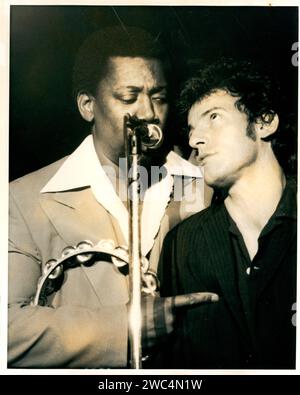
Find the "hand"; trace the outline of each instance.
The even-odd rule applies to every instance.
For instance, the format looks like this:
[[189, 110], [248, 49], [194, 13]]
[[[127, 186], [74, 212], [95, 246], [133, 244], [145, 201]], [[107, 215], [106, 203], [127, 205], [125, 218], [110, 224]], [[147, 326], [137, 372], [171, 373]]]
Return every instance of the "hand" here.
[[142, 297], [142, 336], [143, 348], [148, 348], [153, 346], [173, 331], [173, 326], [176, 314], [176, 309], [180, 307], [188, 307], [196, 304], [216, 302], [220, 299], [217, 294], [208, 292], [201, 292], [197, 293], [192, 293], [183, 295], [179, 295], [171, 297], [146, 296]]

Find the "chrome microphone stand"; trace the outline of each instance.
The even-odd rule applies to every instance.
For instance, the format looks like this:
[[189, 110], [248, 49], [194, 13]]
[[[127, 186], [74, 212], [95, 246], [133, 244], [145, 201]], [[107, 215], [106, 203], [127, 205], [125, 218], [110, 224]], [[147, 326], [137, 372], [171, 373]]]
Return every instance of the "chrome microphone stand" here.
[[129, 331], [130, 353], [131, 354], [130, 361], [131, 368], [136, 369], [140, 369], [142, 364], [142, 349], [141, 344], [142, 336], [141, 332], [142, 328], [141, 295], [141, 243], [140, 220], [139, 212], [140, 198], [139, 194], [140, 192], [138, 168], [140, 153], [141, 155], [141, 138], [136, 132], [136, 128], [129, 122], [130, 117], [126, 115], [124, 121], [125, 146], [127, 159], [127, 190], [129, 206], [129, 264], [130, 286], [130, 293], [131, 297], [129, 311]]
[[161, 144], [163, 136], [160, 128], [155, 123], [149, 124], [145, 121], [131, 116], [128, 113], [124, 118], [124, 137], [127, 162], [127, 192], [129, 216], [129, 265], [130, 287], [129, 326], [130, 358], [130, 366], [134, 369], [140, 369], [142, 365], [142, 318], [141, 299], [142, 291], [149, 294], [154, 294], [157, 287], [157, 282], [155, 274], [150, 271], [145, 259], [142, 258], [141, 247], [140, 201], [140, 193], [139, 172], [138, 168], [143, 147], [147, 149], [155, 149]]

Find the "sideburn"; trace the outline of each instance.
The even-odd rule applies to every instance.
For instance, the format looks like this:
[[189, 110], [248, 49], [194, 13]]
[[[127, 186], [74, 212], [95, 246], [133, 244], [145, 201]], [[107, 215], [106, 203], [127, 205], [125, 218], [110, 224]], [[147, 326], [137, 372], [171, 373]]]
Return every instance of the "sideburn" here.
[[248, 122], [248, 124], [246, 130], [246, 134], [251, 140], [256, 141], [257, 138], [253, 123]]

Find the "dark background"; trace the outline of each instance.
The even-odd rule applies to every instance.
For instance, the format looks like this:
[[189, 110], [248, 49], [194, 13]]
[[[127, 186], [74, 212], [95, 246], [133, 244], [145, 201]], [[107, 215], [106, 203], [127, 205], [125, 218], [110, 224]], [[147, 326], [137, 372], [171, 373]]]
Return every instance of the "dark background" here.
[[[92, 32], [104, 26], [115, 24], [142, 26], [154, 34], [160, 34], [175, 62], [179, 64], [181, 59], [186, 59], [191, 69], [198, 67], [205, 61], [214, 59], [224, 55], [242, 58], [251, 58], [258, 62], [267, 63], [280, 81], [286, 101], [284, 111], [294, 114], [294, 122], [296, 127], [297, 101], [297, 67], [293, 66], [291, 60], [294, 53], [292, 46], [298, 39], [298, 9], [294, 7], [217, 7], [199, 6], [195, 7], [151, 6], [11, 6], [10, 76], [10, 180], [14, 179], [48, 164], [72, 152], [89, 132], [87, 124], [81, 119], [71, 96], [71, 77], [73, 60], [80, 43]], [[296, 148], [296, 139], [293, 143]]]

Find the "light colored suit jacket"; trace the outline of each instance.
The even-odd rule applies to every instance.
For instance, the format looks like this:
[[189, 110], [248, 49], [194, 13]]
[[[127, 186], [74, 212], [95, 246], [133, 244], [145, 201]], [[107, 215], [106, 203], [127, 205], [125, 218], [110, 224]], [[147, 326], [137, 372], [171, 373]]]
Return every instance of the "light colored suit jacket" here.
[[[57, 171], [65, 159], [63, 159], [38, 171], [14, 181], [10, 186], [9, 295], [9, 314], [8, 363], [10, 367], [29, 367], [36, 368], [53, 367], [78, 368], [127, 367], [127, 304], [129, 300], [127, 277], [119, 272], [115, 266], [107, 262], [100, 262], [88, 267], [80, 266], [66, 271], [62, 287], [53, 297], [49, 306], [30, 306], [43, 265], [48, 259], [60, 257], [63, 247], [74, 245], [83, 240], [89, 240], [95, 244], [102, 239], [112, 239], [119, 245], [124, 244], [124, 239], [117, 220], [102, 206], [98, 203], [89, 187], [64, 192], [40, 193], [43, 186]], [[155, 269], [164, 236], [168, 230], [188, 215], [204, 207], [195, 207], [186, 212], [184, 201], [180, 202], [171, 201], [167, 208], [154, 244], [150, 258], [151, 266]]]

